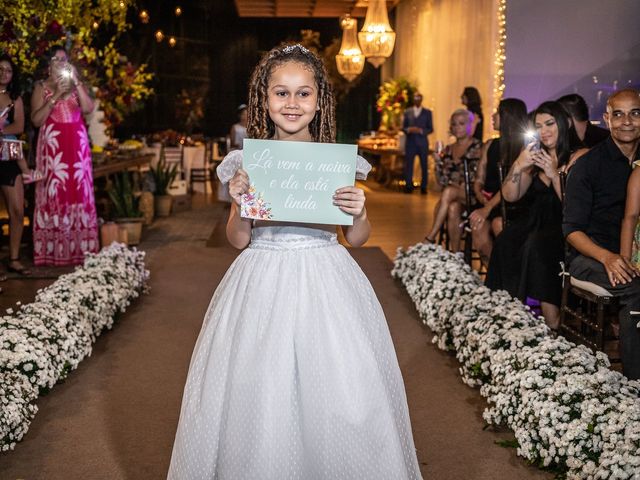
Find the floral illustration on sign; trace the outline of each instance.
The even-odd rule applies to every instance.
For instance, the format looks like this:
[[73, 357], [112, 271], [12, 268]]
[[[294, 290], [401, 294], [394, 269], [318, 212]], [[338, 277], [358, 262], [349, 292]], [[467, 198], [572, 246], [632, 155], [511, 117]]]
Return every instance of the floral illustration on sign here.
[[257, 192], [254, 184], [251, 184], [248, 193], [244, 194], [242, 198], [241, 213], [241, 217], [265, 220], [272, 220], [271, 206], [270, 203], [265, 201], [261, 192]]

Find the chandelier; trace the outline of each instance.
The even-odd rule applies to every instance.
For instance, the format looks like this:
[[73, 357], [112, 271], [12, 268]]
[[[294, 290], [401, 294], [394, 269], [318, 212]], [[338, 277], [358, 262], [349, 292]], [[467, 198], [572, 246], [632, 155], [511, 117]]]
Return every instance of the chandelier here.
[[389, 23], [386, 6], [386, 0], [369, 0], [369, 5], [366, 13], [365, 22], [362, 29], [358, 34], [358, 38], [363, 52], [369, 62], [377, 68], [390, 56], [393, 51], [396, 35]]
[[336, 61], [338, 72], [349, 81], [353, 80], [363, 71], [364, 65], [364, 57], [358, 43], [356, 35], [357, 27], [357, 20], [346, 15], [340, 19], [340, 24], [343, 31], [342, 41], [339, 53], [336, 56]]

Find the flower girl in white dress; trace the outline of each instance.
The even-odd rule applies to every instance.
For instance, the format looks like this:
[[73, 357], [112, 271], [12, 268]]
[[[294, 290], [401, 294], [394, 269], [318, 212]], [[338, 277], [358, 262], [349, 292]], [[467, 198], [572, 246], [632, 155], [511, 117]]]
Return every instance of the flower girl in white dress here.
[[[228, 182], [233, 201], [226, 229], [230, 244], [244, 250], [232, 264], [214, 294], [192, 356], [168, 476], [172, 480], [309, 480], [324, 479], [367, 480], [420, 479], [403, 382], [383, 311], [367, 278], [337, 238], [335, 226], [257, 222], [240, 217], [240, 199], [250, 186], [247, 173], [241, 169], [242, 151], [231, 152], [217, 169], [222, 183]], [[335, 142], [334, 100], [324, 66], [317, 56], [298, 44], [270, 50], [256, 67], [250, 82], [248, 138], [318, 142]], [[363, 190], [348, 185], [336, 191], [333, 203], [353, 217], [353, 226], [342, 227], [346, 240], [353, 246], [363, 245], [370, 233]], [[365, 178], [371, 166], [358, 157], [358, 178]]]

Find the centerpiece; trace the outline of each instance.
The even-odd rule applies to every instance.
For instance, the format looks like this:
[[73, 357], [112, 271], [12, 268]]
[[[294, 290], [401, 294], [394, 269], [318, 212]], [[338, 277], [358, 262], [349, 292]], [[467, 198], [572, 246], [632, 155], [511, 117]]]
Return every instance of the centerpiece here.
[[379, 88], [379, 92], [376, 103], [377, 109], [381, 114], [381, 121], [379, 130], [393, 132], [401, 129], [404, 110], [413, 104], [413, 95], [417, 92], [417, 87], [404, 77], [400, 77], [396, 79], [391, 79], [383, 83]]

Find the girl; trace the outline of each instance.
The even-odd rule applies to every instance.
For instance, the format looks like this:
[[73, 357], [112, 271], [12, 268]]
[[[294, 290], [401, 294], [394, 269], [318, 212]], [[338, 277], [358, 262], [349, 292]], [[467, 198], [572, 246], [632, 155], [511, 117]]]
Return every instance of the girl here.
[[[249, 188], [249, 176], [241, 168], [242, 150], [232, 151], [217, 169], [220, 180], [228, 185], [233, 201], [227, 225], [227, 236], [232, 246], [245, 249], [233, 263], [214, 294], [192, 356], [168, 477], [172, 480], [221, 479], [421, 479], [414, 448], [403, 383], [383, 312], [367, 279], [345, 249], [338, 244], [335, 227], [252, 221], [240, 217], [240, 199]], [[252, 73], [249, 95], [248, 138], [329, 142], [335, 139], [334, 102], [325, 68], [317, 56], [298, 44], [270, 50]], [[370, 229], [363, 190], [349, 185], [336, 191], [333, 203], [353, 217], [353, 225], [342, 229], [348, 242], [359, 247], [367, 240]], [[365, 178], [370, 166], [358, 157], [358, 178]]]
[[486, 280], [486, 285], [495, 290], [504, 289], [524, 302], [528, 297], [538, 300], [547, 325], [554, 330], [559, 327], [559, 307], [562, 293], [560, 271], [560, 263], [564, 258], [564, 240], [561, 229], [562, 219], [562, 190], [559, 170], [570, 164], [579, 145], [568, 114], [559, 103], [551, 101], [542, 103], [533, 113], [534, 124], [541, 145], [531, 142], [520, 154], [513, 163], [502, 187], [502, 194], [507, 202], [517, 202], [525, 207], [517, 214], [510, 215], [508, 224], [496, 239], [491, 255]]
[[629, 179], [627, 186], [627, 193], [624, 218], [623, 219], [621, 234], [621, 256], [631, 261], [633, 265], [640, 269], [640, 222], [638, 221], [640, 214], [640, 160], [634, 163], [634, 169]]

